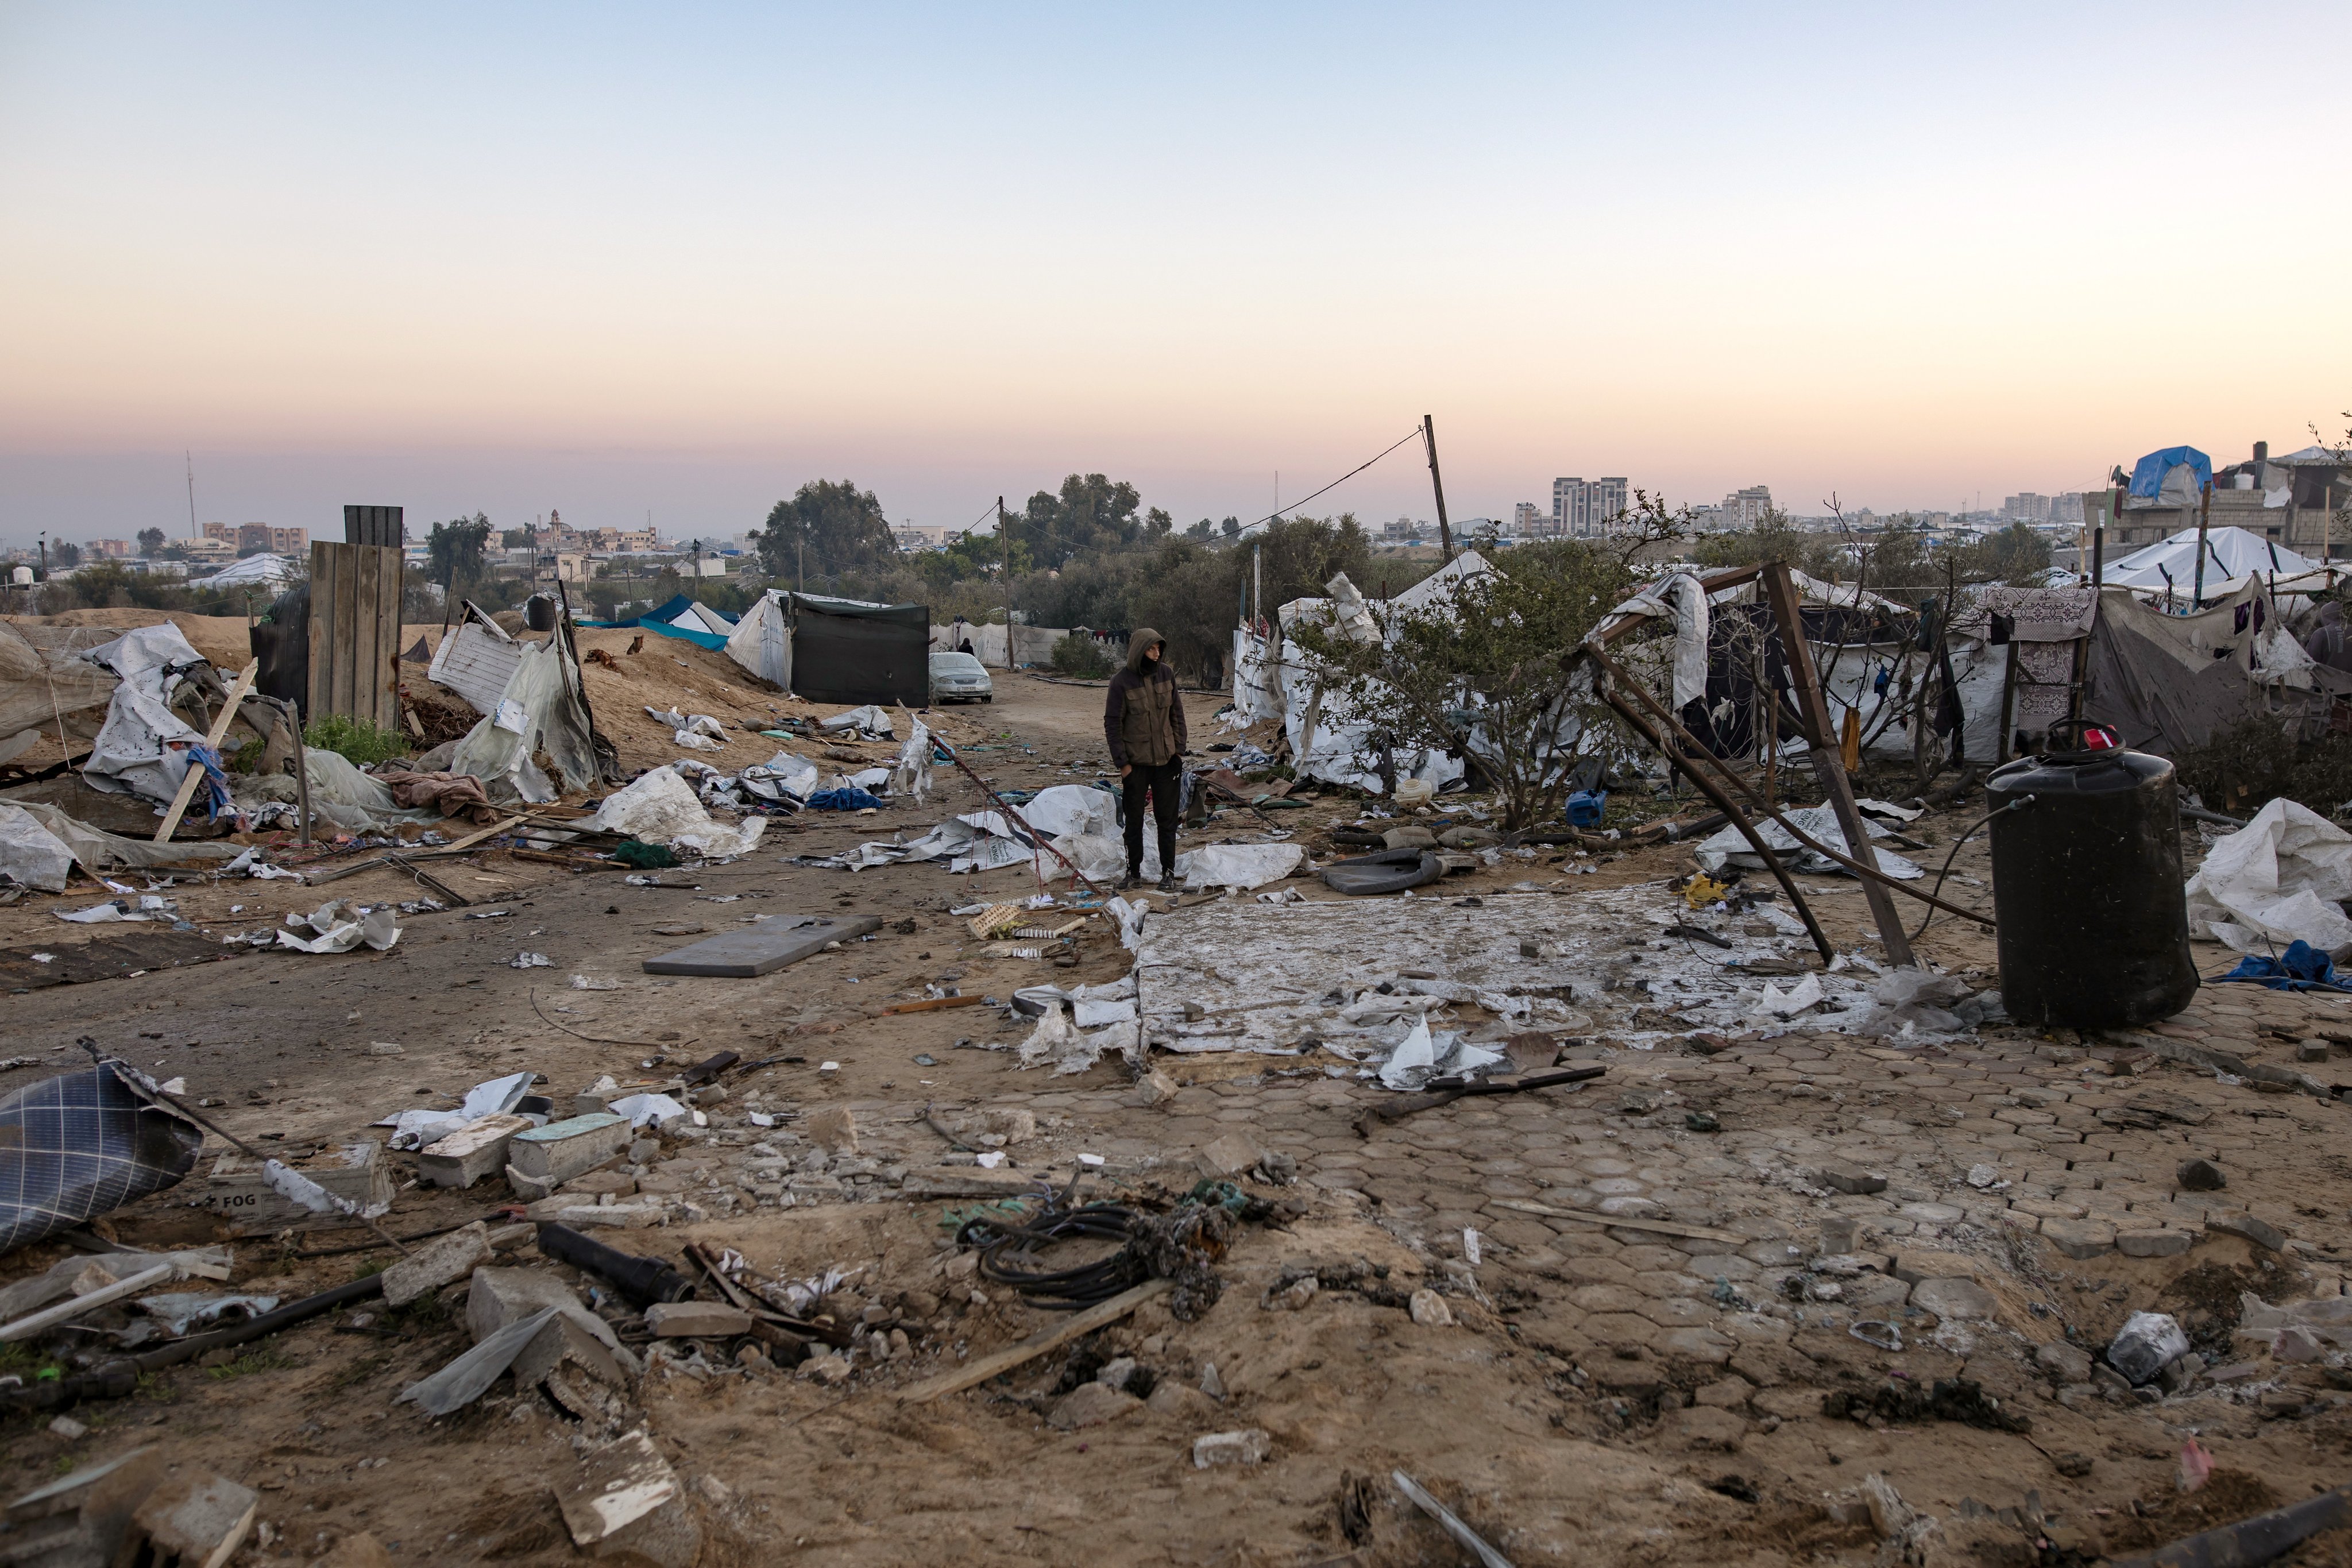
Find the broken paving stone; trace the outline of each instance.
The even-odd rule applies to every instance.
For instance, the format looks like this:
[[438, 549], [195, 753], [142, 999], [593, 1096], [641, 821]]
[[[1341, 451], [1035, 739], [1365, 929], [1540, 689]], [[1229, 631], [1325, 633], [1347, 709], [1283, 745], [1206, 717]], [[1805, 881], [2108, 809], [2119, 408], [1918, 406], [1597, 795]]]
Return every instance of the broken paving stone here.
[[1867, 1195], [1882, 1192], [1888, 1186], [1886, 1177], [1843, 1162], [1824, 1162], [1814, 1171], [1821, 1184], [1852, 1195]]
[[1736, 1411], [1748, 1404], [1756, 1390], [1746, 1379], [1734, 1374], [1698, 1388], [1692, 1396], [1696, 1404], [1718, 1409]]
[[163, 1481], [134, 1510], [120, 1561], [182, 1564], [189, 1568], [217, 1568], [234, 1556], [253, 1527], [258, 1505], [258, 1492], [207, 1471]]
[[641, 1429], [588, 1453], [572, 1484], [558, 1490], [559, 1506], [574, 1543], [593, 1557], [616, 1557], [653, 1563], [657, 1568], [688, 1568], [701, 1556], [702, 1532], [673, 1470]]
[[1257, 1165], [1264, 1157], [1259, 1145], [1245, 1133], [1234, 1131], [1225, 1133], [1200, 1151], [1195, 1158], [1195, 1166], [1202, 1175], [1213, 1180], [1234, 1180]]
[[1943, 1277], [1925, 1279], [1910, 1289], [1909, 1303], [1943, 1320], [1991, 1320], [1999, 1315], [1999, 1299], [1989, 1289], [1970, 1279]]
[[2140, 1258], [2171, 1257], [2186, 1254], [2194, 1239], [2188, 1231], [2159, 1228], [2118, 1230], [2116, 1239], [2116, 1249], [2126, 1256]]
[[1150, 1068], [1140, 1074], [1124, 1098], [1123, 1102], [1132, 1108], [1151, 1108], [1166, 1102], [1178, 1093], [1178, 1086], [1172, 1077], [1159, 1068]]
[[60, 1415], [48, 1423], [47, 1429], [53, 1434], [69, 1442], [78, 1440], [88, 1434], [89, 1426], [68, 1415]]
[[1454, 1320], [1444, 1298], [1433, 1290], [1423, 1289], [1413, 1292], [1410, 1298], [1409, 1310], [1413, 1322], [1429, 1327], [1452, 1327]]
[[2115, 1250], [2116, 1228], [2103, 1221], [2084, 1219], [2045, 1218], [2040, 1222], [2040, 1233], [2054, 1248], [2070, 1258], [2085, 1259], [2101, 1256]]
[[1095, 1381], [1111, 1388], [1126, 1391], [1139, 1365], [1132, 1356], [1119, 1356], [1105, 1363], [1096, 1376]]
[[2000, 1184], [2001, 1180], [1997, 1167], [1990, 1163], [1980, 1163], [1971, 1165], [1965, 1179], [1969, 1185], [1979, 1190], [1988, 1190]]
[[2193, 1158], [2181, 1163], [2177, 1171], [2177, 1183], [2182, 1190], [2201, 1192], [2224, 1190], [2228, 1184], [2226, 1175], [2214, 1162], [2201, 1158]]
[[486, 1223], [478, 1221], [432, 1240], [383, 1269], [383, 1297], [387, 1306], [401, 1307], [470, 1274], [491, 1257]]
[[1143, 1407], [1143, 1401], [1119, 1389], [1097, 1382], [1085, 1384], [1059, 1400], [1047, 1414], [1047, 1423], [1061, 1430], [1073, 1431], [1111, 1421]]
[[2041, 1344], [2034, 1352], [2035, 1364], [2042, 1371], [2068, 1384], [2087, 1383], [2092, 1375], [2093, 1362], [2089, 1353], [2068, 1342], [2060, 1341]]
[[544, 1269], [484, 1266], [473, 1270], [467, 1302], [467, 1323], [471, 1339], [478, 1343], [501, 1329], [551, 1307], [586, 1313], [575, 1291], [558, 1276]]
[[845, 1357], [832, 1352], [814, 1352], [797, 1367], [796, 1376], [813, 1379], [829, 1385], [835, 1385], [845, 1381], [852, 1375], [852, 1368]]
[[1192, 1447], [1192, 1463], [1201, 1469], [1222, 1466], [1249, 1466], [1264, 1462], [1271, 1451], [1271, 1438], [1262, 1427], [1239, 1430], [1202, 1435], [1195, 1439]]
[[2208, 1230], [2235, 1237], [2270, 1251], [2283, 1251], [2288, 1237], [2276, 1227], [2242, 1210], [2216, 1210], [2206, 1213], [2205, 1223]]
[[847, 1107], [827, 1106], [810, 1113], [804, 1121], [803, 1131], [808, 1140], [831, 1152], [854, 1155], [859, 1152], [858, 1133], [855, 1117]]

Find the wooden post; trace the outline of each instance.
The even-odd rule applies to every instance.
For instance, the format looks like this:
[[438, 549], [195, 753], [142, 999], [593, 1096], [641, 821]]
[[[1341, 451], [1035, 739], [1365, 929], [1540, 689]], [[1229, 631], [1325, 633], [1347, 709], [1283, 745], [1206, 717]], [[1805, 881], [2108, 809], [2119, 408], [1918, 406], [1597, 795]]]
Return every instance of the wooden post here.
[[[1780, 631], [1785, 657], [1796, 690], [1800, 715], [1809, 731], [1809, 756], [1831, 802], [1852, 858], [1874, 873], [1878, 868], [1875, 855], [1843, 767], [1802, 628], [1795, 587], [1785, 563], [1774, 562], [1766, 568], [1764, 581]], [[1915, 959], [1898, 915], [1883, 883], [1869, 876], [1861, 878], [1862, 889], [1891, 964], [1899, 967], [1914, 966]]]
[[[223, 709], [210, 726], [205, 743], [207, 747], [216, 750], [257, 676], [258, 658], [251, 660], [233, 683]], [[184, 775], [173, 804], [152, 841], [160, 844], [169, 841], [193, 799], [193, 795], [205, 775], [202, 764], [192, 762]]]
[[1424, 414], [1424, 438], [1432, 476], [1441, 536], [1442, 559], [1449, 563], [1454, 557], [1454, 550], [1443, 489], [1433, 432], [1433, 416]]
[[2011, 759], [2014, 723], [2015, 696], [2018, 679], [2017, 642], [2013, 631], [2005, 647], [2005, 659], [2000, 723], [2000, 727], [1996, 751], [1996, 764], [2005, 763]]
[[2202, 488], [2198, 528], [2192, 612], [2201, 610], [2203, 606], [2202, 592], [2204, 584], [2211, 489], [2210, 479]]
[[1601, 675], [1595, 686], [1603, 701], [1672, 763], [1734, 824], [1770, 870], [1805, 925], [1824, 963], [1833, 962], [1837, 953], [1785, 866], [1765, 843], [1753, 823], [1692, 757], [1683, 755], [1662, 725], [1654, 725], [1615, 689], [1620, 681], [1633, 689], [1633, 678], [1606, 655], [1588, 642], [1581, 653], [1592, 660]]

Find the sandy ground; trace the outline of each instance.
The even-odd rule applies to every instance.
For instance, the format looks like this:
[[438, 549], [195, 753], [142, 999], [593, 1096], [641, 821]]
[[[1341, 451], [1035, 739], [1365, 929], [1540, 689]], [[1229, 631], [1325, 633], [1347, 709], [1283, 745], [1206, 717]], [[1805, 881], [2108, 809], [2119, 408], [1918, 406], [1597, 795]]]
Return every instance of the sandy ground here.
[[[1826, 1501], [1878, 1473], [1936, 1522], [1927, 1562], [2083, 1562], [2304, 1496], [2339, 1479], [2352, 1426], [2324, 1366], [2257, 1365], [2150, 1403], [2103, 1395], [2039, 1348], [2074, 1338], [2095, 1349], [2137, 1307], [2181, 1312], [2219, 1366], [2249, 1352], [2231, 1340], [2242, 1288], [2270, 1300], [2341, 1293], [2352, 1141], [2332, 1100], [2231, 1085], [2118, 1040], [2001, 1027], [1922, 1051], [1806, 1027], [1744, 1030], [1725, 1050], [1621, 1048], [1607, 1016], [1574, 1054], [1610, 1068], [1597, 1086], [1454, 1104], [1360, 1136], [1355, 1118], [1392, 1096], [1312, 1057], [1159, 1057], [1177, 1092], [1142, 1105], [1119, 1061], [1057, 1078], [998, 1050], [1028, 1032], [982, 1007], [882, 1016], [931, 983], [1001, 997], [1023, 984], [1112, 980], [1128, 962], [1108, 934], [1082, 935], [1074, 968], [990, 954], [947, 909], [1034, 890], [1018, 870], [962, 879], [924, 865], [843, 873], [780, 863], [926, 827], [980, 797], [947, 773], [937, 803], [861, 819], [778, 822], [754, 857], [639, 885], [487, 851], [436, 871], [475, 906], [412, 917], [391, 952], [318, 958], [280, 952], [10, 996], [7, 1089], [76, 1062], [82, 1036], [206, 1097], [231, 1131], [293, 1152], [349, 1142], [373, 1118], [528, 1066], [560, 1101], [604, 1074], [637, 1080], [724, 1049], [757, 1061], [698, 1131], [630, 1169], [674, 1209], [664, 1228], [606, 1233], [646, 1253], [708, 1238], [778, 1279], [862, 1268], [835, 1306], [907, 1331], [908, 1348], [835, 1385], [711, 1356], [651, 1373], [630, 1402], [685, 1483], [712, 1563], [1397, 1563], [1467, 1562], [1385, 1479], [1406, 1469], [1518, 1563], [1879, 1562], [1877, 1532]], [[273, 1543], [241, 1561], [308, 1563], [363, 1531], [406, 1562], [559, 1562], [574, 1556], [551, 1499], [598, 1431], [502, 1386], [469, 1412], [429, 1422], [393, 1395], [465, 1348], [461, 1296], [399, 1313], [323, 1318], [224, 1364], [166, 1372], [130, 1400], [81, 1407], [79, 1439], [19, 1416], [0, 1426], [0, 1464], [29, 1479], [152, 1442], [261, 1489]], [[909, 1407], [896, 1390], [1048, 1326], [1054, 1317], [950, 1269], [950, 1209], [899, 1184], [950, 1154], [921, 1116], [1027, 1111], [1009, 1166], [1061, 1179], [1082, 1152], [1107, 1161], [1097, 1191], [1181, 1192], [1201, 1150], [1236, 1130], [1297, 1163], [1298, 1217], [1243, 1227], [1206, 1314], [1180, 1323], [1163, 1303], [979, 1390]], [[589, 632], [591, 700], [632, 766], [668, 759], [640, 704], [696, 703], [734, 726], [805, 706], [751, 689], [681, 646]], [[1089, 778], [1099, 766], [1099, 689], [1000, 677], [996, 704], [942, 718], [977, 768], [1004, 787]], [[753, 981], [646, 976], [643, 959], [758, 913], [872, 913], [877, 935]], [[2341, 1000], [2211, 986], [2161, 1037], [2289, 1064], [2294, 1041], [2346, 1029]], [[1557, 884], [1560, 904], [1685, 873], [1687, 846], [1632, 852], [1572, 879], [1575, 857], [1504, 861], [1433, 889], [1512, 916], [1514, 883]], [[389, 1257], [344, 1231], [237, 1241], [236, 1287], [300, 1297]], [[211, 932], [257, 929], [328, 895], [287, 881], [178, 884], [183, 914]], [[1154, 1398], [1106, 1424], [1065, 1432], [1046, 1418], [1061, 1395], [1122, 1354], [1157, 1381]], [[465, 1193], [404, 1188], [387, 1224], [402, 1237], [511, 1211], [496, 1178]], [[1992, 1430], [1871, 1398], [1964, 1376], [2031, 1429]], [[140, 1246], [216, 1234], [183, 1192], [158, 1194], [110, 1223]], [[0, 948], [66, 942], [71, 895], [0, 907]], [[1922, 951], [1948, 970], [1992, 973], [1992, 939], [1968, 921], [1938, 920]], [[1991, 1297], [1986, 1319], [1924, 1310], [1906, 1276], [1971, 1275]], [[1265, 1464], [1196, 1469], [1194, 1437], [1251, 1427], [1269, 1436]], [[1838, 945], [1868, 951], [1861, 898], [1809, 878]], [[810, 1163], [810, 1115], [838, 1107], [855, 1119], [859, 1152]], [[2294, 1238], [2274, 1254], [2206, 1223], [2223, 1205], [2248, 1207]], [[2192, 1435], [2217, 1457], [2217, 1480], [2195, 1499], [2174, 1492], [2177, 1455]], [[1828, 1218], [1857, 1225], [1857, 1262], [1809, 1271]], [[1356, 807], [1330, 797], [1284, 819], [1326, 858], [1320, 830]], [[2173, 1168], [2198, 1154], [2229, 1172], [2226, 1194], [2179, 1193]], [[374, 871], [332, 884], [334, 897], [413, 898], [406, 879]], [[1972, 844], [1956, 863], [1963, 902], [1990, 904], [1985, 854]], [[2123, 1257], [2099, 1229], [2180, 1236], [2168, 1256]], [[1906, 1349], [1889, 1354], [1846, 1331], [1864, 1314], [1900, 1324]], [[1328, 1287], [1293, 1309], [1269, 1289], [1319, 1268]], [[1973, 812], [1917, 823], [1937, 860]], [[52, 1244], [5, 1258], [0, 1279], [19, 1278], [65, 1255]], [[1825, 1185], [1831, 1163], [1883, 1176], [1874, 1193]], [[1417, 1322], [1401, 1300], [1432, 1289], [1453, 1322]], [[1610, 1227], [1511, 1205], [1591, 1210], [1615, 1202]], [[1209, 698], [1190, 699], [1196, 746], [1215, 739]], [[719, 761], [739, 766], [773, 743], [747, 734]], [[1256, 830], [1231, 813], [1187, 843]], [[1863, 1412], [1832, 1418], [1823, 1396], [1852, 1393]], [[2124, 1112], [2154, 1093], [2179, 1117]]]

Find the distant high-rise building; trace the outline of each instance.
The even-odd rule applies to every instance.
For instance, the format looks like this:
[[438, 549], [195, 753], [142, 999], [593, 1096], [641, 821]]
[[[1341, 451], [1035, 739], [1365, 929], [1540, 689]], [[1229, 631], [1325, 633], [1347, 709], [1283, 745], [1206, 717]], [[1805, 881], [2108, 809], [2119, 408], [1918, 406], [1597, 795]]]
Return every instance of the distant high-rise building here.
[[1554, 479], [1552, 524], [1556, 533], [1570, 537], [1589, 537], [1611, 531], [1627, 507], [1629, 482], [1623, 476], [1587, 481], [1578, 477]]
[[2052, 521], [2053, 501], [2051, 497], [2032, 492], [2021, 492], [2004, 499], [2000, 513], [2002, 519], [2012, 521], [2046, 522]]
[[1533, 535], [1537, 531], [1541, 510], [1535, 502], [1521, 502], [1515, 505], [1513, 531], [1514, 536], [1524, 537]]
[[1555, 535], [1567, 535], [1573, 531], [1571, 524], [1584, 488], [1584, 481], [1580, 478], [1559, 478], [1554, 480], [1551, 522]]
[[1745, 488], [1727, 495], [1717, 510], [1720, 526], [1726, 529], [1748, 529], [1758, 526], [1774, 508], [1768, 486], [1758, 485]]
[[2050, 498], [2048, 521], [2057, 526], [2079, 528], [2085, 522], [2084, 500], [2083, 492], [2068, 492]]

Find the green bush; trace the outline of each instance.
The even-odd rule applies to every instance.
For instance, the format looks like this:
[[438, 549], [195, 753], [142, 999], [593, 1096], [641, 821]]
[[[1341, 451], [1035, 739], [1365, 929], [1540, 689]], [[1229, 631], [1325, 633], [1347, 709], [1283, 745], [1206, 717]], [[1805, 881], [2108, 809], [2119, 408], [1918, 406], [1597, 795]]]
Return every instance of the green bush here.
[[312, 748], [338, 752], [357, 766], [367, 766], [410, 754], [410, 742], [399, 731], [378, 727], [371, 721], [344, 715], [325, 715], [311, 721], [305, 729], [305, 742]]
[[1101, 679], [1110, 675], [1116, 667], [1092, 637], [1067, 635], [1057, 640], [1052, 650], [1051, 666], [1058, 674], [1079, 679]]
[[2352, 800], [2352, 737], [2331, 735], [2313, 742], [2298, 744], [2274, 718], [2255, 715], [2213, 735], [2206, 746], [2183, 752], [2175, 760], [2181, 789], [2199, 793], [2209, 809], [2236, 815], [2250, 815], [2275, 797], [2285, 796], [2324, 816]]

